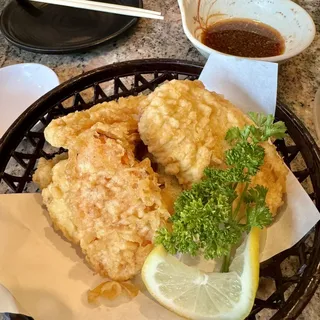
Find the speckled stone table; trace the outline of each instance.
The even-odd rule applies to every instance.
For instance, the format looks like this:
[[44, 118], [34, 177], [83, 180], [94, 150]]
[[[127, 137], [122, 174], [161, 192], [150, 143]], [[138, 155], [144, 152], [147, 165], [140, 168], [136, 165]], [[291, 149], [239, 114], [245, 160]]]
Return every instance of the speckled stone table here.
[[[6, 66], [18, 63], [29, 62], [41, 63], [53, 69], [58, 75], [62, 82], [89, 70], [111, 63], [128, 60], [146, 58], [172, 58], [185, 59], [198, 62], [204, 62], [204, 58], [194, 49], [183, 33], [178, 5], [176, 0], [144, 0], [144, 7], [161, 11], [165, 16], [165, 21], [160, 21], [141, 19], [136, 26], [125, 35], [113, 42], [101, 46], [89, 52], [85, 53], [62, 55], [50, 55], [36, 54], [21, 50], [11, 45], [0, 35], [0, 67]], [[291, 108], [305, 124], [312, 134], [316, 138], [313, 120], [313, 104], [316, 91], [320, 86], [320, 0], [299, 0], [298, 3], [308, 11], [315, 21], [317, 32], [316, 38], [310, 47], [301, 54], [280, 66], [279, 77], [279, 88], [278, 93], [279, 99]], [[320, 287], [298, 320], [315, 320], [320, 319]], [[0, 12], [5, 5], [10, 0], [0, 0]]]

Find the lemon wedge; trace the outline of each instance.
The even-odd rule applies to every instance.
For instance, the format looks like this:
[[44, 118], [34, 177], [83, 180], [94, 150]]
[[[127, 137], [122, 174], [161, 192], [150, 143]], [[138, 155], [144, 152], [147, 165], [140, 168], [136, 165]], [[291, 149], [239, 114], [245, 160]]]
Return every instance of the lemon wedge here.
[[259, 276], [259, 228], [253, 228], [242, 244], [236, 251], [234, 258], [230, 266], [228, 273], [205, 273], [196, 268], [185, 265], [173, 256], [167, 253], [163, 246], [158, 246], [150, 253], [145, 262], [142, 269], [142, 278], [150, 294], [161, 304], [168, 309], [180, 315], [189, 319], [200, 320], [236, 320], [245, 319], [249, 314], [252, 308], [258, 286]]

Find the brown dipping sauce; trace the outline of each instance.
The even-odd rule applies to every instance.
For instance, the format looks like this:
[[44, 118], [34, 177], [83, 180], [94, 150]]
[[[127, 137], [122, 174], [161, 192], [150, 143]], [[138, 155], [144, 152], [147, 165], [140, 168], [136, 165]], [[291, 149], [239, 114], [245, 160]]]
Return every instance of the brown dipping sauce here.
[[248, 19], [243, 19], [234, 18], [223, 20], [214, 24], [202, 32], [202, 43], [211, 48], [220, 52], [236, 56], [254, 58], [258, 58], [276, 56], [282, 54], [285, 48], [285, 41], [279, 32], [275, 29], [263, 23]]

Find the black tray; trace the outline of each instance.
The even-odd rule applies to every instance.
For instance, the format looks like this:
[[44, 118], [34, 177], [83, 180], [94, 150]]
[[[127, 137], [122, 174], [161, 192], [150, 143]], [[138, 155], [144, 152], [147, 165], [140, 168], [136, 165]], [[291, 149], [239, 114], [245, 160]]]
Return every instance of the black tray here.
[[[31, 182], [31, 177], [39, 157], [51, 158], [54, 154], [64, 151], [50, 148], [44, 140], [43, 130], [52, 119], [74, 111], [88, 108], [97, 103], [153, 90], [160, 84], [167, 80], [176, 79], [196, 79], [202, 70], [202, 66], [194, 63], [176, 60], [137, 60], [107, 66], [91, 71], [62, 84], [41, 98], [25, 111], [14, 123], [0, 140], [0, 192], [5, 193], [37, 192], [36, 186]], [[317, 287], [320, 277], [320, 226], [319, 224], [296, 245], [261, 264], [260, 271], [260, 283], [270, 282], [267, 296], [257, 298], [251, 313], [248, 319], [293, 319], [297, 317], [309, 301]], [[307, 190], [318, 208], [320, 208], [320, 151], [310, 134], [296, 116], [284, 105], [277, 102], [276, 119], [285, 121], [290, 138], [285, 141], [276, 141], [275, 143], [284, 160], [304, 186], [309, 182]]]

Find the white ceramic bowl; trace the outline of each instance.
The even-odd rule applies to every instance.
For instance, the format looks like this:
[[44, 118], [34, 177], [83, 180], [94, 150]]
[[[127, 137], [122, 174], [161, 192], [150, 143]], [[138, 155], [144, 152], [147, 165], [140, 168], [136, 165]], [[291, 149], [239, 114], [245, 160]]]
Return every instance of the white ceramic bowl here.
[[316, 130], [317, 135], [319, 140], [320, 140], [320, 88], [319, 88], [316, 93], [315, 99], [314, 102], [314, 122]]
[[232, 18], [243, 18], [256, 20], [269, 25], [279, 31], [285, 41], [285, 52], [277, 56], [262, 58], [253, 58], [259, 60], [275, 62], [280, 62], [290, 58], [300, 53], [308, 47], [312, 42], [315, 36], [315, 26], [313, 20], [306, 11], [295, 3], [289, 0], [178, 0], [182, 17], [184, 31], [188, 38], [204, 57], [208, 57], [211, 53], [216, 51], [206, 46], [200, 42], [202, 30], [202, 27], [209, 26], [221, 20]]
[[41, 64], [27, 63], [25, 64], [19, 64], [6, 67], [0, 69], [0, 114], [1, 112], [0, 121], [0, 138], [21, 113], [34, 102], [43, 95], [58, 85], [59, 85], [59, 80], [56, 74], [49, 68]]

